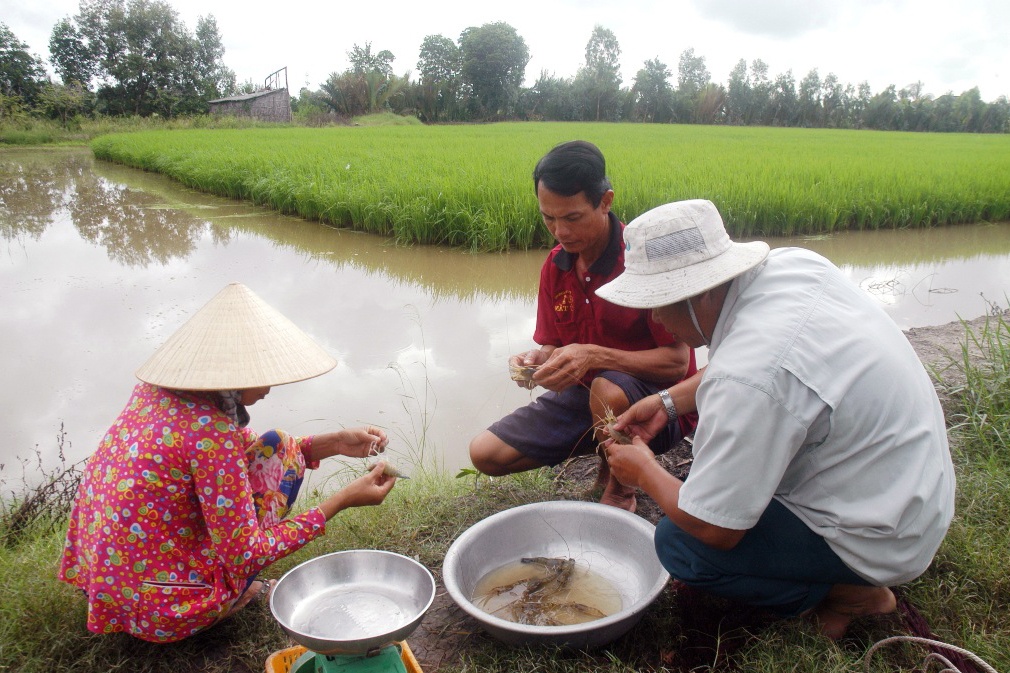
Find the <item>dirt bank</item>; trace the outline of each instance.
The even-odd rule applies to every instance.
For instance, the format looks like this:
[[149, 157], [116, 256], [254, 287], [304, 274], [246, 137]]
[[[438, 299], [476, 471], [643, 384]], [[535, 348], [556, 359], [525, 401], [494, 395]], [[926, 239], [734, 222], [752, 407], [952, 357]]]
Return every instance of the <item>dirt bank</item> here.
[[[425, 673], [434, 673], [445, 663], [457, 661], [458, 655], [471, 639], [487, 639], [474, 620], [456, 606], [442, 586], [440, 568], [431, 568], [439, 582], [437, 598], [421, 625], [408, 639], [411, 648]], [[977, 334], [986, 321], [986, 316], [965, 323], [955, 322], [939, 326], [909, 329], [905, 334], [921, 360], [929, 369], [942, 372], [945, 381], [957, 380], [958, 371], [950, 367], [951, 357], [960, 362], [962, 346], [965, 342], [966, 326]], [[586, 499], [596, 473], [597, 466], [596, 457], [582, 457], [568, 462], [555, 470], [562, 497], [569, 499]], [[671, 473], [684, 479], [690, 468], [690, 446], [683, 443], [659, 458]], [[655, 524], [663, 514], [653, 501], [640, 494], [638, 502], [638, 514]], [[946, 410], [949, 403], [941, 392], [941, 399]]]

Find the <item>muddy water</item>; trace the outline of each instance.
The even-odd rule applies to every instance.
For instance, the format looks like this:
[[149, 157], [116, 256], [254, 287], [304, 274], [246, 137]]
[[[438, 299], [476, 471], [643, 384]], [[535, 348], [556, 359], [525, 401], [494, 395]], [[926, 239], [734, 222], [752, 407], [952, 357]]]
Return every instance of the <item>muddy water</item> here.
[[[589, 569], [576, 565], [566, 580], [559, 583], [543, 565], [519, 559], [488, 573], [476, 583], [471, 601], [487, 613], [509, 621], [538, 626], [574, 625], [599, 619], [619, 612], [622, 608], [622, 600], [619, 590], [607, 579]], [[565, 561], [559, 557], [550, 561]]]
[[[0, 151], [0, 358], [5, 384], [0, 391], [0, 410], [6, 440], [0, 448], [1, 480], [9, 486], [22, 473], [19, 461], [40, 456], [44, 469], [59, 465], [59, 445], [71, 463], [88, 455], [129, 396], [136, 368], [193, 312], [230, 281], [243, 282], [310, 334], [340, 361], [335, 371], [309, 381], [277, 387], [251, 410], [253, 428], [283, 427], [299, 435], [370, 422], [386, 428], [395, 460], [408, 471], [417, 464], [453, 472], [468, 465], [468, 440], [501, 415], [530, 400], [532, 395], [508, 380], [506, 357], [531, 346], [536, 282], [544, 252], [474, 255], [441, 248], [402, 248], [380, 238], [335, 229], [189, 190], [160, 176], [93, 161], [86, 150]], [[902, 329], [983, 315], [991, 302], [1003, 304], [1010, 277], [1010, 224], [925, 231], [846, 234], [823, 239], [773, 240], [772, 245], [803, 245], [825, 254], [882, 303]]]

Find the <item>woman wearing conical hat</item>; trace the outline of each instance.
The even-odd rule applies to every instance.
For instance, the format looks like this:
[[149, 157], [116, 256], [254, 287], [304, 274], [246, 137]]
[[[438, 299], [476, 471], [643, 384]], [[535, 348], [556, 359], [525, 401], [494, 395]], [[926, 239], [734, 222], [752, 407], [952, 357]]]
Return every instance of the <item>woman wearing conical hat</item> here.
[[325, 533], [326, 521], [345, 508], [381, 504], [396, 480], [384, 474], [381, 463], [313, 508], [289, 517], [306, 468], [317, 467], [321, 459], [333, 456], [363, 457], [383, 451], [388, 440], [383, 430], [369, 426], [304, 437], [273, 430], [259, 436], [248, 428], [247, 407], [266, 396], [270, 387], [311, 378], [331, 370], [337, 362], [293, 324], [240, 283], [227, 286], [170, 337], [136, 373], [141, 382], [87, 464], [71, 516], [59, 577], [88, 594], [88, 629], [100, 633], [125, 632], [147, 641], [168, 642], [182, 639], [216, 623], [268, 591], [271, 583], [255, 579], [258, 572]]

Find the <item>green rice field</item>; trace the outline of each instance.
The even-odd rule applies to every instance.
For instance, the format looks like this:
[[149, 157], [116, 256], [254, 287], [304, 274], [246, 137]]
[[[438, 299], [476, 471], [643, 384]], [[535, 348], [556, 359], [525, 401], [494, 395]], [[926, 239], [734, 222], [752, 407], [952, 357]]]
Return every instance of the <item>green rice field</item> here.
[[102, 136], [91, 142], [95, 157], [165, 174], [195, 189], [263, 204], [285, 213], [394, 238], [399, 243], [441, 244], [485, 251], [543, 247], [554, 243], [540, 221], [531, 176], [536, 161], [555, 144], [572, 139], [591, 140], [603, 150], [616, 194], [614, 210], [625, 222], [664, 202], [704, 197], [717, 204], [733, 237], [821, 234], [850, 229], [909, 228], [1010, 220], [1010, 136], [649, 124], [505, 123], [486, 125], [156, 130]]

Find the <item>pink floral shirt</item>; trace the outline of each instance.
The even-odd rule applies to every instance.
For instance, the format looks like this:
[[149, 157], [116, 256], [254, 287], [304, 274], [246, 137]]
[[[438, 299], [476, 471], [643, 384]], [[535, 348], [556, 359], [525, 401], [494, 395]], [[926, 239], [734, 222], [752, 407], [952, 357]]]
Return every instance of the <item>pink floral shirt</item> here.
[[[88, 593], [88, 629], [101, 633], [124, 631], [146, 640], [167, 642], [182, 639], [220, 619], [229, 609], [255, 573], [325, 533], [325, 519], [317, 507], [278, 522], [274, 516], [258, 522], [244, 450], [257, 436], [250, 430], [237, 428], [209, 397], [198, 393], [181, 393], [142, 383], [136, 386], [131, 399], [88, 462], [71, 517], [59, 577]], [[295, 440], [307, 447], [312, 438]]]

